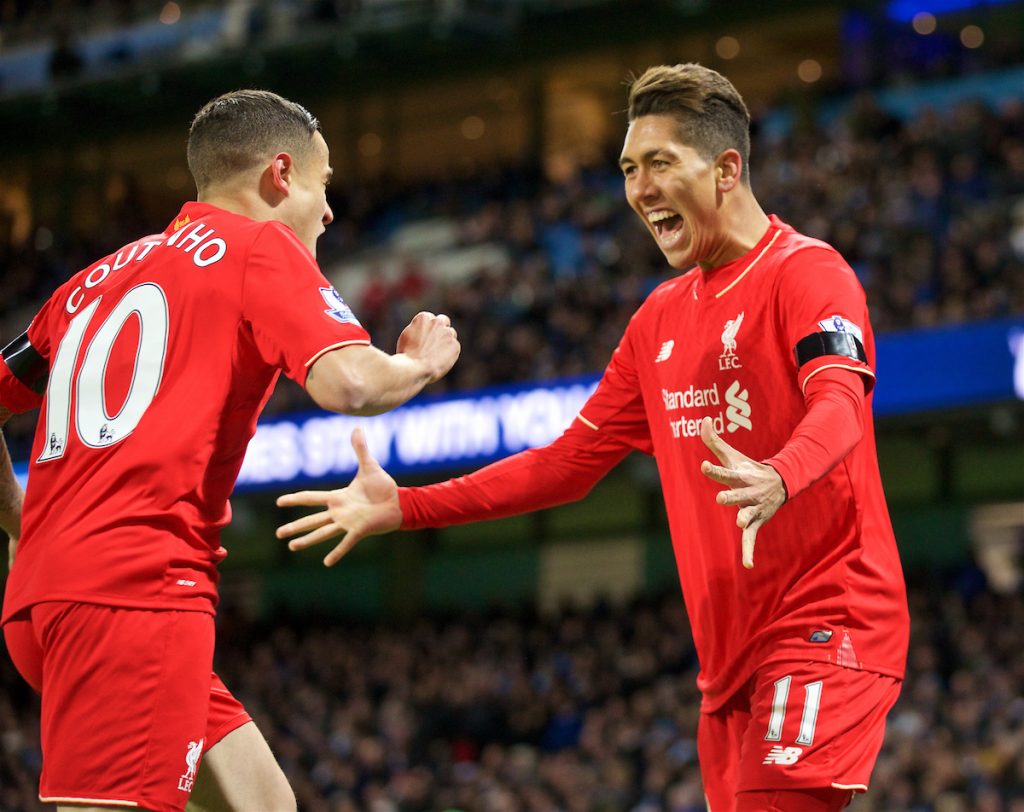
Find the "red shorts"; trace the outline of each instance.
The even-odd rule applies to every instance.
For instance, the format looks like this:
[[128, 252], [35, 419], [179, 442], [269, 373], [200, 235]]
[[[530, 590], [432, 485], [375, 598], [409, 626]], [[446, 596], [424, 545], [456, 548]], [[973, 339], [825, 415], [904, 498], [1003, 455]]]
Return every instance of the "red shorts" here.
[[833, 788], [839, 790], [865, 792], [884, 735], [885, 719], [900, 693], [900, 679], [819, 662], [783, 662], [768, 664], [757, 671], [747, 686], [717, 711], [701, 715], [698, 733], [698, 756], [711, 812], [729, 812], [735, 808], [737, 792]]
[[4, 630], [8, 651], [19, 672], [42, 697], [41, 742], [44, 756], [39, 795], [42, 802], [141, 807], [159, 812], [181, 812], [188, 801], [202, 752], [251, 718], [213, 673], [214, 617], [202, 612], [133, 609], [69, 602], [48, 602], [35, 605], [7, 623]]

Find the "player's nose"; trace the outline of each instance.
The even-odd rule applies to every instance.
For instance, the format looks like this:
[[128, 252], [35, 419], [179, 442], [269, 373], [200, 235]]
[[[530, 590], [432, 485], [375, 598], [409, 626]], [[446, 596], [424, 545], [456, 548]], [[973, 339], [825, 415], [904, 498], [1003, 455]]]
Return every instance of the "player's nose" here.
[[322, 220], [323, 225], [326, 226], [333, 222], [334, 218], [333, 212], [330, 205], [326, 205]]
[[656, 185], [652, 182], [652, 178], [650, 174], [639, 169], [634, 176], [629, 193], [633, 200], [639, 203], [648, 203], [657, 197], [658, 193]]

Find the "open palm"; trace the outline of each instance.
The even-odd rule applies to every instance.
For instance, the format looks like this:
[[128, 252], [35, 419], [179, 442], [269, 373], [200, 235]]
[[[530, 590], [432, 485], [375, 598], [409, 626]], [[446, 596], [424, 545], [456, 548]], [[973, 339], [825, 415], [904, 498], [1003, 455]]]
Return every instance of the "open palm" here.
[[327, 491], [302, 491], [282, 495], [276, 500], [279, 507], [319, 507], [324, 509], [278, 527], [276, 534], [279, 539], [290, 538], [289, 547], [293, 551], [305, 549], [342, 534], [342, 540], [324, 559], [325, 566], [332, 566], [348, 553], [364, 537], [395, 531], [400, 527], [402, 519], [397, 484], [370, 453], [362, 429], [357, 428], [353, 432], [351, 440], [358, 462], [357, 474], [350, 484], [344, 488]]

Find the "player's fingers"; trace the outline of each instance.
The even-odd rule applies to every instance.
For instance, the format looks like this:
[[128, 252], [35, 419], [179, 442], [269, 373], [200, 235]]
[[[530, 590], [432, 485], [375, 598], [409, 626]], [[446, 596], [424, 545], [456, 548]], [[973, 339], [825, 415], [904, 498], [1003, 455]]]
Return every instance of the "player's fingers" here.
[[303, 550], [327, 540], [343, 532], [344, 528], [336, 523], [333, 522], [298, 538], [289, 541], [288, 546], [291, 551], [296, 551]]
[[701, 465], [701, 471], [704, 475], [721, 484], [732, 484], [738, 481], [738, 477], [731, 469], [711, 463], [710, 461], [703, 461]]
[[320, 528], [332, 520], [328, 511], [322, 511], [301, 518], [278, 527], [276, 533], [277, 538], [282, 539], [311, 531]]
[[358, 427], [353, 430], [351, 437], [351, 443], [356, 454], [358, 464], [360, 468], [365, 468], [377, 466], [377, 462], [370, 452], [368, 446], [363, 429]]
[[435, 319], [445, 327], [451, 327], [451, 322], [450, 317], [445, 314], [438, 314]]
[[715, 455], [721, 463], [728, 466], [730, 462], [735, 456], [736, 452], [729, 444], [725, 442], [715, 430], [713, 426], [713, 422], [710, 417], [706, 417], [701, 420], [700, 433], [701, 438], [705, 444]]
[[760, 497], [758, 490], [752, 487], [734, 488], [730, 490], [718, 492], [716, 499], [717, 503], [724, 506], [738, 506], [743, 507], [756, 505], [759, 501]]
[[737, 514], [737, 526], [743, 529], [747, 528], [753, 523], [759, 520], [760, 516], [760, 509], [756, 506], [748, 506], [740, 509]]
[[748, 569], [752, 569], [754, 565], [754, 553], [756, 536], [760, 523], [756, 522], [744, 529], [741, 542], [742, 548], [742, 563], [744, 568]]
[[307, 506], [326, 506], [331, 492], [329, 491], [301, 491], [286, 494], [279, 496], [276, 501], [277, 506], [282, 507]]
[[324, 564], [327, 568], [333, 566], [345, 556], [366, 534], [353, 528], [347, 532], [340, 543], [325, 557]]

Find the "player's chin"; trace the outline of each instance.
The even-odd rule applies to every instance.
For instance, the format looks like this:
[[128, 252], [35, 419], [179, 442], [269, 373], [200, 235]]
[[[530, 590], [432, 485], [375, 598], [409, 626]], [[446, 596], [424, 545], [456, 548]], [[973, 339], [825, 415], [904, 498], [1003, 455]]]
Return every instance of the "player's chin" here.
[[662, 248], [663, 255], [670, 266], [677, 270], [687, 270], [692, 267], [696, 262], [688, 245], [683, 247]]

